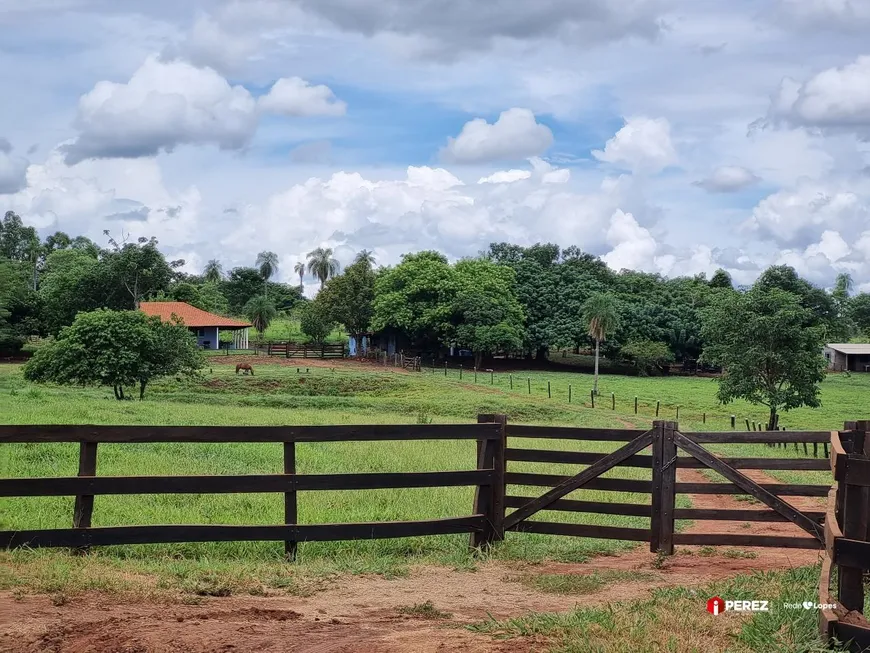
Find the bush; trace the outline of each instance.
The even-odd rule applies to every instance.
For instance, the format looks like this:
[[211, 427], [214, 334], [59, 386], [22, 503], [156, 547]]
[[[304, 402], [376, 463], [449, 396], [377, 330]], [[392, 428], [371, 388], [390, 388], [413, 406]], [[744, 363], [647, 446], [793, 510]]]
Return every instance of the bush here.
[[335, 326], [335, 324], [329, 317], [327, 308], [321, 303], [315, 300], [307, 304], [301, 311], [300, 324], [303, 333], [315, 344], [323, 344]]
[[656, 369], [662, 371], [664, 367], [674, 360], [674, 355], [666, 343], [647, 340], [630, 341], [621, 349], [621, 355], [631, 361], [637, 368], [640, 375], [645, 376]]

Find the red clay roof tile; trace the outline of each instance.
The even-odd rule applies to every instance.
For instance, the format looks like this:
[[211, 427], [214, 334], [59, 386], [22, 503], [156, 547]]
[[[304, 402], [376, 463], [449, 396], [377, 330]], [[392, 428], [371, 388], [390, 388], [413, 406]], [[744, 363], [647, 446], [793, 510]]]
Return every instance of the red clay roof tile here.
[[139, 309], [147, 315], [160, 317], [165, 322], [169, 322], [174, 314], [183, 321], [184, 325], [190, 328], [216, 327], [233, 328], [252, 327], [250, 323], [240, 321], [210, 313], [183, 302], [142, 302]]

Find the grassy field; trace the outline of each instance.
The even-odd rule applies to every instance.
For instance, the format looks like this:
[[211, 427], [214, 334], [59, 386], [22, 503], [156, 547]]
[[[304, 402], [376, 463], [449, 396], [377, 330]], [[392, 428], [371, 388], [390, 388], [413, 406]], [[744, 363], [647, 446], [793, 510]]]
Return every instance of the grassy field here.
[[[729, 430], [731, 414], [761, 422], [763, 411], [743, 403], [722, 407], [715, 400], [716, 385], [711, 379], [602, 376], [601, 396], [594, 410], [590, 405], [591, 376], [552, 372], [480, 374], [432, 369], [413, 375], [374, 366], [299, 367], [261, 360], [254, 377], [235, 377], [233, 366], [214, 360], [201, 379], [156, 383], [144, 401], [116, 402], [107, 388], [62, 388], [24, 382], [19, 365], [0, 365], [0, 412], [5, 423], [219, 425], [442, 423], [474, 421], [479, 413], [505, 413], [511, 422], [563, 425], [646, 428], [655, 417], [656, 401], [660, 401], [660, 419], [674, 419], [678, 405], [682, 430]], [[85, 560], [50, 551], [0, 552], [0, 575], [0, 587], [127, 587], [136, 573], [146, 574], [162, 587], [183, 589], [213, 583], [239, 590], [256, 583], [293, 585], [281, 563], [281, 543], [200, 543], [103, 548]], [[282, 467], [281, 446], [269, 444], [168, 444], [100, 445], [98, 474], [181, 474], [278, 473]], [[178, 523], [227, 524], [281, 523], [283, 513], [280, 495], [166, 495], [97, 497], [93, 525]], [[422, 519], [470, 514], [473, 488], [422, 489], [301, 493], [299, 505], [301, 523]], [[397, 442], [393, 443], [315, 443], [298, 445], [297, 464], [300, 473], [458, 470], [475, 466], [472, 442]], [[473, 567], [465, 535], [426, 538], [302, 544], [299, 557], [306, 575], [342, 571], [400, 574], [413, 562], [430, 561], [462, 567]], [[870, 377], [830, 376], [822, 386], [823, 408], [793, 411], [782, 420], [790, 429], [834, 429], [865, 414]], [[630, 547], [630, 543], [511, 533], [490, 555], [504, 559], [576, 561]], [[75, 475], [77, 466], [76, 444], [20, 444], [0, 447], [0, 477]], [[71, 521], [73, 498], [0, 499], [0, 529], [67, 527]], [[646, 528], [643, 518], [550, 512], [545, 519]], [[613, 445], [602, 443], [518, 440], [512, 446], [607, 452]], [[585, 490], [570, 496], [594, 501], [648, 502], [646, 495]], [[578, 472], [578, 466], [511, 462], [511, 470], [569, 474]], [[757, 445], [728, 445], [730, 455], [803, 455]], [[783, 472], [784, 480], [829, 483], [825, 473]], [[647, 470], [624, 468], [607, 473], [609, 477], [649, 478]], [[535, 496], [540, 488], [511, 488], [512, 492]], [[610, 392], [617, 398], [612, 410]]]

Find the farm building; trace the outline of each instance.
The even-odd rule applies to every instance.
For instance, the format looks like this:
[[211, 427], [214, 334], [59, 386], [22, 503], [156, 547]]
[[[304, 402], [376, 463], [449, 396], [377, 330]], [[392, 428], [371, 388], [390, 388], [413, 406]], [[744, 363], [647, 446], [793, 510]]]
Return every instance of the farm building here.
[[870, 372], [870, 344], [835, 343], [833, 344], [827, 344], [824, 349], [824, 355], [828, 363], [829, 370], [838, 371]]
[[184, 302], [141, 302], [140, 310], [150, 316], [158, 316], [165, 322], [171, 321], [174, 316], [181, 320], [186, 327], [196, 336], [198, 345], [206, 349], [219, 349], [221, 332], [231, 331], [233, 335], [232, 343], [228, 343], [232, 349], [248, 349], [248, 330], [252, 324], [224, 317], [202, 310]]

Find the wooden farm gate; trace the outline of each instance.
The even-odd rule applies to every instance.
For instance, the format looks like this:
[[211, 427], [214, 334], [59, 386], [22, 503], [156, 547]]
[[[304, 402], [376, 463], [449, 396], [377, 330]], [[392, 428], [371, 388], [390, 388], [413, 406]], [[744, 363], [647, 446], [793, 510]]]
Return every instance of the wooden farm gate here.
[[[505, 507], [517, 509], [505, 515], [504, 530], [649, 542], [651, 551], [673, 554], [675, 544], [820, 548], [823, 541], [823, 511], [800, 511], [782, 498], [788, 496], [825, 497], [831, 485], [815, 485], [756, 482], [739, 470], [828, 470], [828, 460], [811, 458], [743, 458], [721, 457], [703, 445], [744, 444], [794, 444], [828, 442], [831, 432], [710, 432], [682, 433], [675, 422], [655, 421], [651, 430], [619, 429], [598, 429], [507, 425], [508, 444], [505, 454], [506, 461], [589, 465], [574, 477], [506, 470], [506, 485], [549, 487], [548, 491], [537, 497], [506, 494]], [[674, 524], [678, 520], [700, 520], [792, 522], [808, 534], [804, 537], [709, 533], [684, 534], [675, 531]], [[529, 519], [542, 511], [561, 511], [643, 517], [650, 518], [649, 528], [634, 528], [542, 521]], [[726, 494], [749, 495], [766, 506], [766, 510], [676, 508], [677, 494]], [[513, 446], [517, 438], [620, 443], [619, 448], [609, 453], [520, 448]], [[649, 503], [592, 502], [565, 498], [569, 493], [584, 489], [649, 494]], [[677, 482], [677, 469], [710, 469], [729, 482]], [[651, 480], [600, 477], [608, 470], [626, 467], [649, 469]], [[640, 454], [651, 447], [651, 455]]]
[[313, 344], [301, 344], [289, 342], [277, 342], [268, 344], [266, 353], [270, 356], [276, 356], [288, 358], [317, 358], [321, 359], [336, 358], [344, 358], [345, 354], [345, 346], [340, 343], [315, 345]]
[[[846, 643], [851, 651], [870, 651], [870, 625], [864, 613], [865, 597], [864, 579], [870, 568], [870, 433], [870, 421], [847, 422], [845, 431], [832, 433], [830, 466], [835, 480], [828, 497], [828, 505], [824, 523], [825, 549], [819, 583], [820, 625], [823, 638]], [[836, 568], [837, 586], [832, 592], [832, 572]]]

